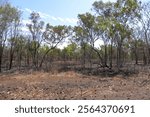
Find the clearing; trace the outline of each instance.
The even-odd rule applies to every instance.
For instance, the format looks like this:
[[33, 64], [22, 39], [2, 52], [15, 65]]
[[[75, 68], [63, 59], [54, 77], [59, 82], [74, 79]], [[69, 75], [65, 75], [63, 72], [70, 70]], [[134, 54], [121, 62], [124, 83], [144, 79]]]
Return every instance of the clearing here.
[[85, 99], [83, 100], [90, 99], [94, 100], [97, 99], [150, 99], [150, 74], [148, 73], [140, 73], [127, 77], [127, 78], [120, 75], [119, 75], [112, 77], [93, 76], [85, 75], [72, 71], [66, 71], [68, 72], [52, 73], [39, 72], [21, 73], [17, 72], [8, 74], [4, 73], [0, 74], [0, 99], [4, 100], [11, 99], [24, 99], [22, 100], [31, 99], [46, 99], [63, 100], [72, 99], [70, 100], [77, 99]]

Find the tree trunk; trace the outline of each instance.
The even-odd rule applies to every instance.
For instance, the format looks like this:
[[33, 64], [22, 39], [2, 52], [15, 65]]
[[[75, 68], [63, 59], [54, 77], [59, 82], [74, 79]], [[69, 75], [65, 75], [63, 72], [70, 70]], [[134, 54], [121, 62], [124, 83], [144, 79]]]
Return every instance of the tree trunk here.
[[85, 65], [86, 53], [86, 46], [85, 48], [86, 44], [84, 43], [81, 44], [81, 45], [83, 52], [84, 53], [80, 56], [82, 56], [81, 59], [82, 64], [81, 62], [82, 66], [80, 66], [84, 69], [85, 69]]
[[0, 44], [0, 73], [2, 70], [2, 62], [3, 52], [3, 48]]
[[22, 53], [21, 52], [17, 53], [19, 54], [18, 57], [18, 65], [19, 71], [22, 65]]
[[2, 56], [0, 51], [0, 74], [2, 70]]
[[113, 49], [112, 44], [111, 42], [110, 53], [110, 66], [109, 66], [111, 70], [112, 66], [112, 55]]
[[10, 57], [9, 70], [12, 68], [13, 56], [13, 54], [11, 54]]
[[137, 50], [135, 50], [135, 64], [138, 65], [138, 57]]
[[29, 67], [30, 63], [29, 54], [29, 52], [27, 52], [26, 59], [27, 66]]
[[10, 53], [9, 66], [9, 71], [12, 67], [13, 58], [14, 52], [12, 46], [10, 52]]
[[[148, 60], [148, 64], [150, 64], [150, 47], [148, 47], [148, 54], [149, 52]], [[149, 46], [150, 46], [150, 45], [149, 44]]]
[[104, 67], [107, 67], [107, 45], [105, 45], [105, 58], [104, 63]]
[[46, 52], [42, 58], [42, 59], [39, 65], [39, 68], [41, 68], [43, 63], [45, 59], [47, 54], [53, 49], [55, 48], [50, 48], [50, 49], [46, 51]]
[[122, 62], [121, 58], [122, 60], [121, 52], [122, 54], [122, 46], [120, 44], [117, 48], [117, 68], [120, 69], [122, 65], [121, 60]]
[[[150, 49], [148, 39], [148, 33], [147, 35], [148, 32], [146, 30], [145, 35], [145, 39], [147, 50], [147, 57], [146, 64], [149, 64], [150, 62]], [[145, 53], [145, 52], [144, 51], [144, 53]]]
[[103, 59], [99, 51], [97, 50], [93, 47], [92, 48], [97, 54], [99, 58], [99, 60], [101, 64], [100, 63], [101, 67], [104, 67], [104, 64]]
[[146, 65], [147, 63], [147, 61], [144, 49], [143, 50], [143, 64]]
[[36, 41], [35, 40], [34, 45], [33, 58], [33, 66], [34, 64], [35, 68], [38, 68], [38, 48], [41, 46], [37, 45]]

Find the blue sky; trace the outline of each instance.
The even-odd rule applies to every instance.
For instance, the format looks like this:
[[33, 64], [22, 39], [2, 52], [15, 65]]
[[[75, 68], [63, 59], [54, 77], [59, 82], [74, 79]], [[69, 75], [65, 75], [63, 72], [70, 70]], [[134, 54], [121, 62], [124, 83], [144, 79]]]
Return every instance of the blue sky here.
[[[28, 23], [28, 18], [31, 12], [34, 11], [39, 12], [40, 15], [42, 20], [49, 23], [53, 25], [76, 25], [77, 19], [77, 15], [83, 13], [87, 12], [89, 11], [90, 13], [92, 7], [92, 3], [97, 0], [9, 0], [13, 5], [19, 8], [23, 11], [23, 24]], [[140, 0], [143, 1], [150, 1], [148, 0]], [[109, 0], [112, 1], [117, 1], [115, 0]], [[109, 1], [107, 0], [102, 0], [105, 1]]]
[[64, 24], [75, 25], [77, 20], [77, 15], [80, 13], [84, 13], [91, 10], [92, 4], [95, 0], [37, 0], [9, 0], [13, 5], [18, 7], [19, 8], [23, 10], [23, 14], [24, 20], [27, 20], [31, 11], [35, 11], [39, 12], [43, 20], [46, 20], [46, 22], [49, 22], [54, 25]]

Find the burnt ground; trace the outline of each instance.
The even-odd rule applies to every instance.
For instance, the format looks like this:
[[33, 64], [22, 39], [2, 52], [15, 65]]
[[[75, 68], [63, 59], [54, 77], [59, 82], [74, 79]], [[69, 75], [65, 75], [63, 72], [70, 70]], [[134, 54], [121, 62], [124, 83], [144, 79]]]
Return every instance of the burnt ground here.
[[0, 98], [1, 100], [16, 99], [28, 100], [29, 99], [49, 99], [62, 100], [66, 99], [70, 100], [79, 99], [85, 99], [83, 100], [90, 99], [94, 100], [99, 99], [111, 99], [115, 100], [122, 99], [150, 99], [150, 73], [146, 72], [145, 73], [141, 72], [132, 75], [127, 77], [125, 77], [121, 75], [117, 75], [112, 77], [102, 76], [86, 75], [71, 71], [57, 73], [33, 72], [32, 71], [28, 73], [21, 73], [17, 72], [13, 73], [4, 73], [0, 74]]

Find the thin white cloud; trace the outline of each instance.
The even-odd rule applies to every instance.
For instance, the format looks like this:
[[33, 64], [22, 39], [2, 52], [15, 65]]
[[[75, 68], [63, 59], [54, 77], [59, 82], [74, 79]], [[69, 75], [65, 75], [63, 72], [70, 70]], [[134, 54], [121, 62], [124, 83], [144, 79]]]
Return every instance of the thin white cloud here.
[[[28, 8], [24, 8], [26, 9], [24, 11], [30, 14], [31, 12], [32, 14], [32, 11], [38, 12], [40, 16], [43, 20], [47, 20], [48, 22], [48, 20], [57, 21], [58, 23], [58, 21], [62, 23], [76, 24], [78, 20], [75, 18], [65, 18], [52, 16], [46, 13], [40, 12], [41, 11], [32, 10]], [[28, 21], [23, 21], [26, 22]]]
[[57, 17], [58, 20], [62, 22], [65, 22], [65, 19], [61, 18], [62, 17]]
[[79, 20], [76, 18], [71, 18], [72, 20], [72, 22], [77, 22]]
[[51, 16], [52, 20], [58, 21], [57, 20], [59, 19], [55, 18], [57, 17]]
[[28, 8], [24, 8], [26, 9], [23, 11], [29, 12], [27, 13], [32, 13], [32, 10]]
[[75, 23], [78, 21], [76, 18], [66, 18], [66, 20], [65, 18], [66, 22]]
[[65, 20], [70, 23], [72, 22], [72, 19], [68, 18], [65, 19]]
[[50, 15], [47, 14], [42, 12], [38, 12], [41, 18], [45, 19], [50, 18]]

